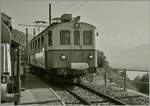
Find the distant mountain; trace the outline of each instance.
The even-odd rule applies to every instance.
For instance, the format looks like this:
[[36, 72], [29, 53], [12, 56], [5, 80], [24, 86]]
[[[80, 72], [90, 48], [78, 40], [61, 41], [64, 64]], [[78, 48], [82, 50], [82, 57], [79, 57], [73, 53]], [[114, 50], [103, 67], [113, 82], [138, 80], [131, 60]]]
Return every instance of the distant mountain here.
[[125, 68], [124, 67], [137, 69], [141, 68], [142, 69], [148, 69], [149, 65], [149, 46], [147, 45], [140, 45], [138, 46], [129, 48], [122, 51], [121, 51], [115, 55], [113, 56], [113, 60], [111, 60], [110, 65], [114, 67], [120, 67], [121, 69], [121, 67]]

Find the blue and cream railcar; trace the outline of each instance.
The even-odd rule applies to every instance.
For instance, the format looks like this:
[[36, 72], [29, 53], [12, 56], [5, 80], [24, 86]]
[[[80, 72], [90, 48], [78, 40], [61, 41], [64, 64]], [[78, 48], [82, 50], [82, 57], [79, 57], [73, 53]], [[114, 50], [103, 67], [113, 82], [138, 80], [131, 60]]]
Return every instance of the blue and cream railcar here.
[[66, 21], [64, 22], [61, 18], [61, 22], [56, 24], [52, 24], [39, 34], [30, 41], [30, 49], [31, 47], [30, 53], [31, 65], [34, 66], [46, 69], [49, 73], [50, 75], [57, 76], [69, 76], [76, 77], [80, 76], [85, 75], [86, 72], [95, 72], [97, 65], [97, 50], [96, 46], [97, 32], [96, 28], [92, 25], [85, 23], [73, 20]]

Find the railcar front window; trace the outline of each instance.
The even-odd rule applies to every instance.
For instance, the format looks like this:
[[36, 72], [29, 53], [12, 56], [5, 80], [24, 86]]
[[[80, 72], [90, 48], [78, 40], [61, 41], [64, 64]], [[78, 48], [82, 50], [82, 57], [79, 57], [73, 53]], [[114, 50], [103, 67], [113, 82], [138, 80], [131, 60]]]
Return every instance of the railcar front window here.
[[70, 31], [66, 30], [62, 30], [61, 32], [60, 30], [60, 45], [70, 45]]
[[75, 30], [74, 33], [74, 45], [80, 45], [80, 31], [79, 30]]
[[83, 34], [83, 41], [84, 45], [92, 45], [93, 40], [92, 37], [92, 31], [84, 31]]

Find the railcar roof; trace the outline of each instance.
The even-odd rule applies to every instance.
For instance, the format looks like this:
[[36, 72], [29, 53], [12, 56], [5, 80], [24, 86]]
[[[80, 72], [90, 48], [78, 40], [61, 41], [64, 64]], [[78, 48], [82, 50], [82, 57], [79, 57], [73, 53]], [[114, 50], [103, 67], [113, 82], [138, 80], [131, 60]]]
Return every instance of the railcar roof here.
[[35, 39], [48, 29], [51, 27], [53, 27], [61, 23], [56, 23], [49, 25], [49, 26], [37, 35], [33, 38], [30, 40], [30, 42]]
[[[43, 33], [48, 29], [51, 27], [55, 27], [61, 24], [68, 23], [72, 23], [76, 21], [70, 21], [72, 22], [68, 22], [58, 23], [54, 23], [50, 25], [36, 36], [32, 39], [31, 38], [30, 42], [37, 38], [39, 36]], [[84, 22], [80, 22], [78, 23], [86, 24], [90, 26], [91, 26], [96, 29], [96, 27], [88, 23]]]

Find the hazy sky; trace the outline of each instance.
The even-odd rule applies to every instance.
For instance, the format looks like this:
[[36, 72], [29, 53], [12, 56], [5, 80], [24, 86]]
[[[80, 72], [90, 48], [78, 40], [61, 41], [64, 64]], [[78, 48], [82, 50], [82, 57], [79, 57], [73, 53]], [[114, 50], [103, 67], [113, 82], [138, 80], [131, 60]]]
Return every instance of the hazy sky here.
[[5, 13], [12, 17], [13, 25], [13, 27], [22, 30], [24, 33], [25, 29], [25, 28], [18, 26], [18, 24], [32, 24], [33, 21], [38, 20], [48, 20], [48, 3], [52, 3], [52, 17], [59, 16], [63, 14], [65, 12], [69, 12], [73, 13], [73, 16], [77, 16], [80, 15], [81, 17], [81, 21], [87, 22], [92, 24], [98, 28], [101, 37], [99, 39], [99, 49], [104, 51], [110, 61], [114, 60], [113, 55], [124, 49], [130, 48], [141, 45], [148, 45], [149, 41], [149, 1], [133, 1], [126, 0], [122, 1], [108, 1], [97, 1], [99, 0], [91, 1], [82, 1], [78, 0], [69, 2], [70, 1], [57, 1], [59, 2], [51, 1], [38, 1], [34, 0], [32, 1], [28, 1], [2, 0], [1, 3], [1, 10]]

